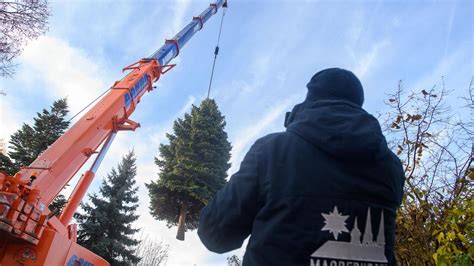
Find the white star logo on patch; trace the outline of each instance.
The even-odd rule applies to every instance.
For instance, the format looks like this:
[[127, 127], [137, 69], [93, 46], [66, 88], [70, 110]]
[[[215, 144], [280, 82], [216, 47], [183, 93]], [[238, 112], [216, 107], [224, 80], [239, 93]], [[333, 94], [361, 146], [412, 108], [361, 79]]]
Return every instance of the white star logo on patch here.
[[338, 210], [336, 205], [333, 210], [333, 211], [328, 214], [323, 214], [325, 213], [320, 214], [324, 217], [325, 221], [324, 220], [325, 224], [321, 231], [328, 231], [333, 234], [333, 235], [336, 241], [337, 240], [339, 235], [343, 232], [349, 232], [347, 228], [346, 227], [346, 221], [349, 217], [349, 215], [342, 215]]

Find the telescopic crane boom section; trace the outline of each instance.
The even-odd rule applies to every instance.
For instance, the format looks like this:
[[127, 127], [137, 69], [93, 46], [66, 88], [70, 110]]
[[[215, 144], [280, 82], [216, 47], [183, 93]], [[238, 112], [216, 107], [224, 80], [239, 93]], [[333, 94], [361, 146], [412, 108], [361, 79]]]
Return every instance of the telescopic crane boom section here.
[[[78, 265], [109, 265], [103, 258], [76, 244], [76, 225], [69, 223], [94, 177], [95, 173], [117, 132], [122, 131], [133, 131], [141, 125], [130, 119], [142, 96], [153, 89], [152, 84], [176, 65], [169, 64], [172, 59], [179, 55], [180, 51], [197, 31], [201, 30], [206, 22], [223, 7], [227, 7], [227, 0], [218, 0], [197, 16], [177, 34], [149, 57], [124, 68], [123, 71], [130, 71], [124, 78], [116, 82], [105, 96], [100, 100], [80, 119], [46, 150], [29, 166], [24, 167], [12, 177], [0, 171], [0, 265]], [[60, 218], [53, 216], [47, 207], [85, 163], [94, 156], [92, 167], [84, 173], [74, 189]]]

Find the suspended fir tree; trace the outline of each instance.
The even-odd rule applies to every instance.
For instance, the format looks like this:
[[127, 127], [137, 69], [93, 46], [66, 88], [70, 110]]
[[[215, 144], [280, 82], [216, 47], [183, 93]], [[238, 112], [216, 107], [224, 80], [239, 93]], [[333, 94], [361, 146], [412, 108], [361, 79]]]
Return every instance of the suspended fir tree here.
[[166, 134], [170, 144], [161, 144], [159, 150], [160, 157], [154, 159], [160, 170], [158, 181], [147, 184], [151, 201], [150, 211], [155, 218], [167, 222], [168, 227], [178, 226], [177, 239], [184, 240], [186, 230], [193, 230], [197, 228], [200, 211], [205, 205], [226, 182], [227, 172], [230, 166], [229, 162], [231, 146], [225, 131], [225, 119], [218, 109], [216, 102], [211, 99], [206, 99], [198, 107], [193, 105], [191, 113], [175, 121], [172, 134]]
[[133, 238], [133, 235], [140, 230], [132, 228], [132, 223], [138, 219], [136, 212], [138, 205], [138, 198], [137, 194], [138, 188], [135, 184], [136, 168], [136, 160], [133, 150], [123, 157], [116, 170], [113, 168], [101, 185], [99, 195], [95, 194], [89, 195], [90, 203], [81, 204], [84, 214], [76, 213], [74, 216], [79, 225], [78, 236], [77, 242], [81, 245], [101, 256], [112, 265], [127, 265], [139, 263], [140, 259], [135, 254], [135, 248], [141, 242]]
[[[69, 111], [67, 101], [64, 97], [63, 99], [55, 100], [49, 110], [43, 109], [41, 113], [37, 113], [37, 117], [35, 117], [33, 126], [24, 123], [21, 128], [14, 133], [11, 137], [9, 144], [10, 151], [8, 152], [8, 156], [0, 154], [0, 168], [5, 170], [9, 175], [13, 175], [20, 170], [20, 166], [28, 166], [45, 150], [59, 138], [65, 131], [68, 127], [70, 122], [65, 119]], [[64, 196], [60, 194], [54, 200], [49, 207], [53, 214], [59, 215], [67, 201]]]

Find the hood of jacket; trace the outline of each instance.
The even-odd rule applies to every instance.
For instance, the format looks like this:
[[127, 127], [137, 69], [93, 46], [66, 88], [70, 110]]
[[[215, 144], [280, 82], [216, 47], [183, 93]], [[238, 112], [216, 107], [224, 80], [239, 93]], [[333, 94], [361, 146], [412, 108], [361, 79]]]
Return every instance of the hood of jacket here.
[[326, 100], [322, 101], [305, 101], [295, 106], [292, 111], [288, 119], [287, 126], [287, 131], [294, 133], [330, 155], [342, 160], [365, 161], [376, 160], [385, 156], [390, 152], [377, 119], [355, 104], [346, 101], [338, 100]]

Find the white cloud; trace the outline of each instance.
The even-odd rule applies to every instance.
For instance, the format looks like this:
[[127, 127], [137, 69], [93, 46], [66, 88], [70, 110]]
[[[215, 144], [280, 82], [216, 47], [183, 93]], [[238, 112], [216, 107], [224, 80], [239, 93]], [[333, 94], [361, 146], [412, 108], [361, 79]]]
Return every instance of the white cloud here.
[[106, 84], [105, 80], [110, 80], [105, 74], [105, 67], [101, 66], [97, 59], [90, 58], [85, 51], [73, 47], [67, 42], [59, 38], [47, 36], [43, 36], [32, 42], [26, 47], [21, 57], [22, 69], [23, 73], [17, 73], [22, 76], [29, 76], [29, 73], [34, 73], [37, 78], [45, 84], [44, 91], [50, 99], [56, 99], [62, 97], [67, 97], [71, 112], [72, 114], [80, 110], [107, 88], [110, 84]]
[[195, 103], [196, 99], [193, 95], [190, 95], [187, 100], [187, 101], [182, 107], [179, 111], [174, 117], [178, 117], [183, 116], [186, 112], [190, 110], [191, 106]]
[[[191, 1], [180, 0], [175, 2], [175, 3], [172, 7], [173, 17], [171, 25], [172, 25], [171, 29], [173, 34], [175, 34], [180, 30], [183, 28], [188, 11], [191, 4]], [[191, 21], [191, 17], [189, 17], [189, 21]]]
[[370, 50], [360, 56], [357, 60], [357, 61], [356, 65], [354, 69], [354, 73], [362, 80], [366, 77], [367, 73], [370, 73], [372, 68], [376, 66], [377, 65], [379, 61], [378, 60], [381, 56], [381, 51], [389, 45], [391, 43], [387, 40], [384, 40], [377, 42], [372, 46]]
[[241, 129], [239, 134], [237, 134], [233, 143], [231, 162], [232, 166], [228, 173], [233, 174], [238, 168], [246, 150], [252, 142], [256, 140], [261, 135], [269, 128], [274, 125], [277, 119], [283, 119], [283, 112], [287, 111], [295, 102], [299, 95], [293, 95], [278, 103], [267, 112], [250, 126]]
[[[32, 111], [27, 108], [14, 108], [14, 106], [21, 106], [24, 99], [19, 99], [20, 95], [24, 94], [29, 95], [37, 95], [38, 91], [33, 91], [40, 87], [42, 95], [52, 102], [58, 98], [67, 97], [72, 115], [81, 109], [106, 89], [104, 80], [105, 72], [96, 59], [91, 59], [85, 52], [70, 45], [65, 41], [59, 38], [43, 36], [32, 42], [26, 47], [19, 59], [20, 66], [14, 78], [22, 84], [15, 88], [16, 91], [0, 97], [0, 119], [2, 126], [0, 133], [0, 138], [8, 139], [10, 135], [18, 129], [25, 120], [26, 113]], [[5, 80], [5, 86], [10, 83]], [[27, 116], [29, 117], [32, 115], [34, 111]]]
[[152, 143], [157, 146], [162, 143], [166, 141], [166, 133], [170, 133], [172, 130], [174, 121], [178, 118], [183, 116], [186, 112], [190, 110], [191, 106], [195, 103], [196, 99], [194, 96], [189, 96], [186, 102], [175, 115], [171, 115], [169, 120], [162, 123], [161, 122], [159, 127], [154, 128], [153, 133], [150, 138], [151, 142]]
[[447, 36], [445, 42], [444, 56], [446, 56], [448, 52], [449, 45], [452, 29], [453, 23], [455, 16], [456, 9], [457, 3], [456, 1], [453, 1], [453, 4], [452, 4], [449, 16], [449, 18], [447, 26]]
[[10, 137], [21, 125], [21, 118], [19, 113], [17, 112], [15, 107], [10, 100], [8, 95], [4, 96], [0, 95], [0, 125], [1, 123], [0, 130], [0, 141], [2, 138], [6, 145]]
[[[409, 84], [409, 89], [417, 90], [426, 89], [431, 89], [435, 85], [440, 83], [442, 76], [454, 77], [453, 73], [454, 74], [459, 75], [460, 72], [466, 72], [466, 70], [459, 70], [456, 68], [460, 65], [465, 65], [461, 62], [467, 59], [464, 54], [460, 51], [456, 51], [446, 56], [431, 70], [414, 82], [413, 85]], [[471, 78], [467, 74], [465, 78]]]

